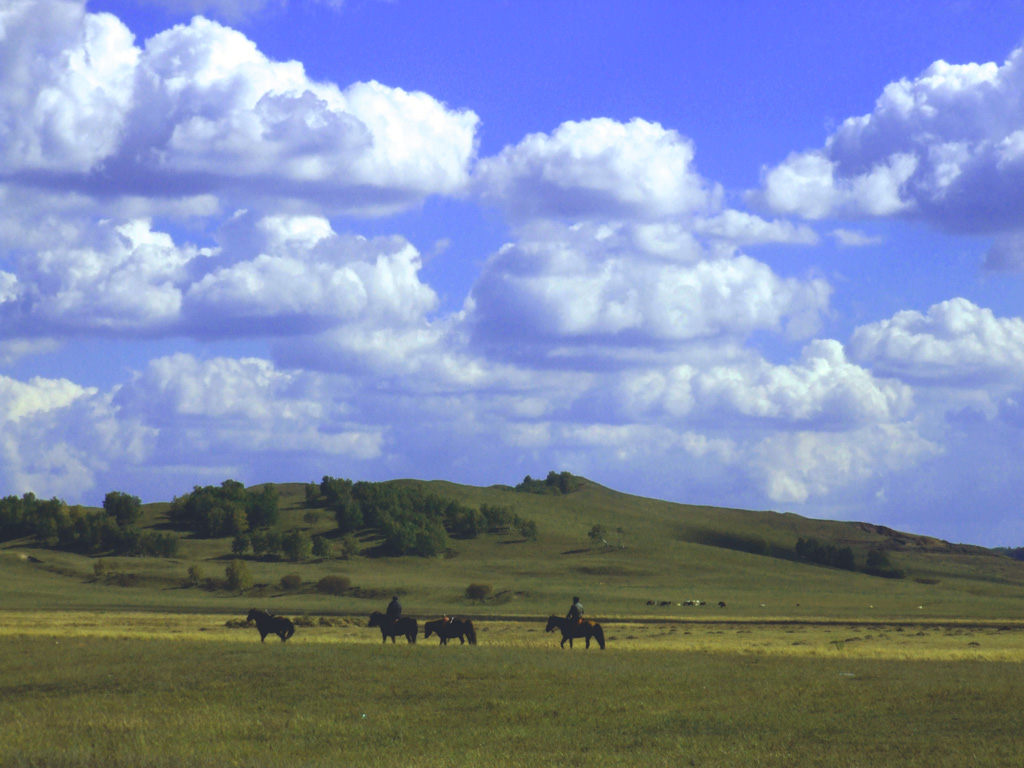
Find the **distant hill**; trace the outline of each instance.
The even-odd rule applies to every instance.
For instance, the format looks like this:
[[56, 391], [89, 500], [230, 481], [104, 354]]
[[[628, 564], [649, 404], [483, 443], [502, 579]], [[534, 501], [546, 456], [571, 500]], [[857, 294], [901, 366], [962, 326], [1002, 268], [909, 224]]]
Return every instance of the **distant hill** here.
[[[597, 615], [697, 618], [907, 616], [941, 618], [1017, 616], [1024, 591], [1024, 563], [996, 551], [898, 531], [870, 523], [817, 520], [793, 514], [674, 503], [620, 493], [585, 478], [554, 473], [555, 490], [545, 481], [485, 487], [409, 479], [371, 485], [383, 509], [398, 509], [409, 499], [429, 500], [424, 508], [447, 526], [442, 555], [428, 557], [396, 555], [381, 527], [364, 526], [345, 533], [339, 525], [338, 501], [321, 495], [319, 482], [255, 486], [246, 490], [265, 500], [276, 493], [278, 508], [273, 526], [259, 535], [318, 543], [331, 557], [314, 557], [309, 546], [291, 550], [295, 561], [280, 551], [239, 550], [238, 536], [204, 536], [179, 524], [171, 502], [144, 504], [138, 530], [177, 538], [177, 550], [172, 558], [71, 553], [24, 537], [0, 542], [0, 566], [11, 574], [0, 582], [0, 596], [10, 605], [121, 607], [130, 606], [162, 610], [238, 610], [255, 600], [272, 600], [311, 612], [363, 613], [398, 592], [411, 613], [461, 612], [482, 615], [535, 615], [565, 611], [574, 593]], [[251, 572], [252, 586], [239, 595], [225, 588], [225, 568], [236, 557]], [[327, 594], [315, 588], [327, 575], [350, 587]], [[481, 600], [466, 597], [468, 586], [487, 587]], [[343, 547], [355, 544], [349, 559], [339, 558]], [[107, 561], [105, 574], [95, 571], [100, 559]], [[699, 610], [682, 606], [686, 602], [705, 603]], [[490, 525], [503, 516], [516, 524]], [[392, 513], [408, 523], [408, 510]]]

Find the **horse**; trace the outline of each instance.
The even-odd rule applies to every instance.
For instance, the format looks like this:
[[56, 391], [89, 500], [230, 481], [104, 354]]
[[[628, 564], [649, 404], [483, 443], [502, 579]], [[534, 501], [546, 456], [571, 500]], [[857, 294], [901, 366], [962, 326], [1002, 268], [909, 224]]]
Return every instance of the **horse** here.
[[441, 645], [446, 645], [449, 639], [459, 638], [461, 644], [465, 644], [467, 638], [471, 645], [477, 645], [477, 637], [472, 621], [453, 618], [447, 621], [443, 619], [425, 622], [424, 627], [424, 639], [429, 638], [433, 632], [438, 635]]
[[552, 615], [548, 620], [545, 632], [551, 632], [558, 628], [562, 634], [561, 647], [564, 647], [567, 639], [572, 649], [574, 638], [584, 638], [586, 642], [586, 648], [589, 649], [591, 639], [595, 637], [601, 649], [605, 650], [605, 640], [603, 630], [600, 624], [592, 621], [567, 619]]
[[263, 642], [268, 634], [277, 634], [283, 643], [295, 633], [294, 623], [286, 617], [278, 616], [273, 616], [267, 611], [254, 608], [249, 611], [247, 618], [247, 622], [254, 622]]
[[401, 617], [397, 619], [391, 619], [379, 612], [375, 611], [370, 615], [368, 627], [379, 627], [382, 635], [382, 642], [386, 643], [389, 636], [395, 644], [395, 638], [400, 635], [404, 635], [410, 644], [415, 644], [418, 632], [418, 625], [415, 619], [408, 617]]

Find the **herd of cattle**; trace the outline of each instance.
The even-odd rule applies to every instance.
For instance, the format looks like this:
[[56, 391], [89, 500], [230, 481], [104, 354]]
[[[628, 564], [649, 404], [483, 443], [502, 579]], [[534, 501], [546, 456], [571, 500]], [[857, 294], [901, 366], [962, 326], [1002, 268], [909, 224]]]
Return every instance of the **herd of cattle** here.
[[[679, 607], [686, 606], [702, 606], [706, 605], [706, 601], [700, 600], [687, 600], [681, 603], [675, 603], [675, 605]], [[647, 600], [647, 606], [666, 607], [673, 605], [671, 601], [663, 601]], [[718, 601], [718, 607], [725, 608], [727, 604], [723, 601]]]

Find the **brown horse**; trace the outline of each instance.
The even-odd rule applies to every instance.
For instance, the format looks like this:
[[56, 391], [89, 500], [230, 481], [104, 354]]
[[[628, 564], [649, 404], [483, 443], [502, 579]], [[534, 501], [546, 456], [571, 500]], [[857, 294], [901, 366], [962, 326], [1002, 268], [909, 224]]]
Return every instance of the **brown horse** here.
[[461, 644], [465, 644], [467, 638], [471, 645], [477, 645], [477, 637], [472, 621], [453, 618], [447, 621], [443, 619], [425, 622], [424, 627], [424, 639], [429, 638], [432, 633], [438, 635], [441, 645], [446, 645], [449, 639], [459, 638]]
[[548, 620], [545, 632], [551, 632], [558, 628], [562, 635], [561, 645], [563, 649], [567, 639], [572, 649], [574, 638], [584, 638], [588, 649], [592, 638], [596, 639], [601, 649], [605, 650], [605, 640], [603, 630], [600, 624], [592, 621], [561, 618], [552, 614]]
[[401, 617], [397, 619], [391, 619], [376, 611], [370, 615], [368, 627], [379, 627], [382, 635], [382, 642], [386, 643], [389, 636], [395, 644], [395, 638], [400, 635], [404, 635], [410, 644], [415, 644], [418, 632], [418, 625], [415, 619], [408, 617]]

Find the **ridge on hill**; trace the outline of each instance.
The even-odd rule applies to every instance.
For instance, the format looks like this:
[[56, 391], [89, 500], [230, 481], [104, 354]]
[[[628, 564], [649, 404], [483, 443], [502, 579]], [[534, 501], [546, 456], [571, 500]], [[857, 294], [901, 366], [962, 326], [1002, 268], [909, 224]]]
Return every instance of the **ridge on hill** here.
[[[335, 557], [314, 557], [307, 551], [297, 559], [237, 550], [236, 537], [200, 534], [172, 523], [174, 503], [144, 504], [139, 529], [177, 536], [175, 557], [128, 557], [67, 552], [28, 537], [0, 542], [0, 565], [8, 577], [0, 582], [0, 593], [9, 605], [46, 608], [81, 607], [244, 612], [256, 599], [311, 613], [366, 614], [390, 594], [401, 594], [409, 612], [416, 614], [535, 615], [565, 611], [571, 595], [580, 594], [592, 615], [698, 619], [847, 616], [960, 618], [1015, 617], [1024, 591], [1024, 563], [991, 550], [898, 531], [868, 523], [812, 519], [793, 514], [675, 503], [625, 494], [573, 475], [571, 486], [557, 492], [504, 485], [477, 487], [436, 480], [401, 479], [375, 484], [401, 498], [432, 498], [436, 508], [509, 510], [516, 520], [535, 523], [535, 539], [523, 535], [511, 525], [463, 536], [448, 534], [443, 557], [394, 556], [383, 544], [382, 531], [369, 526], [342, 533], [336, 508], [311, 490], [312, 483], [261, 484], [246, 490], [269, 495], [271, 488], [279, 503], [275, 534], [320, 541]], [[225, 570], [234, 559], [242, 563], [252, 580], [241, 589], [225, 589]], [[326, 576], [345, 586], [330, 595], [316, 589]], [[336, 556], [346, 536], [357, 552], [345, 560]]]

